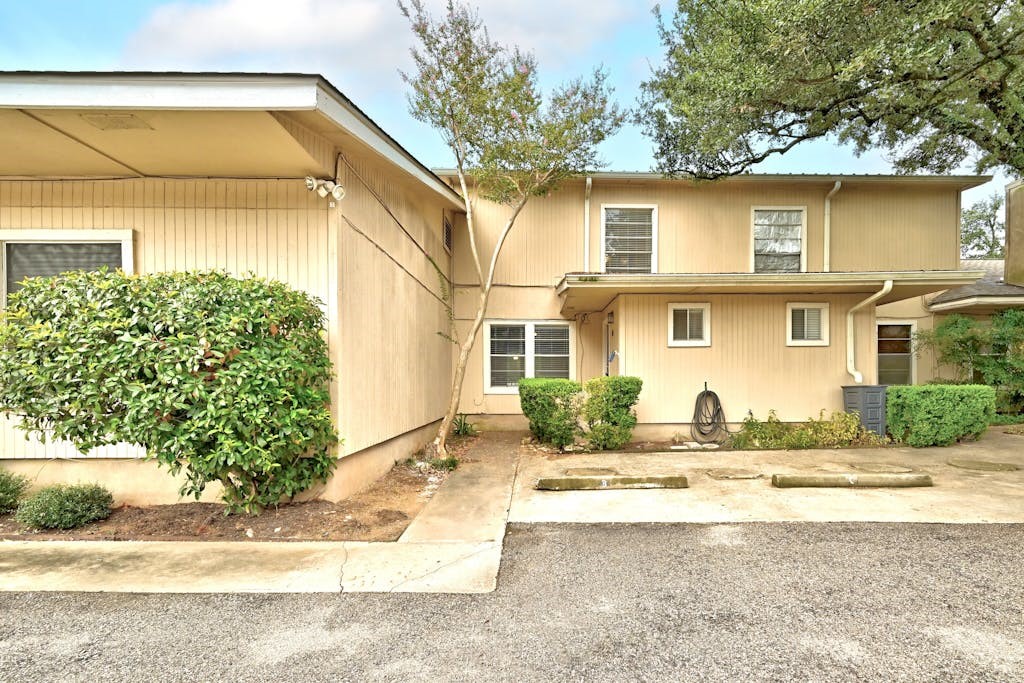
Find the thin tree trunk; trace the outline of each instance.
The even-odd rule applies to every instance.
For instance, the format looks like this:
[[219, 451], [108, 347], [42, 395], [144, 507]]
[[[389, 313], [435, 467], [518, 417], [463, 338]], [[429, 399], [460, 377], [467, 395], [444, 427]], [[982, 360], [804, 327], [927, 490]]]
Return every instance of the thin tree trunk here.
[[[515, 206], [496, 242], [489, 264], [486, 279], [481, 280], [479, 304], [471, 328], [461, 344], [459, 358], [454, 374], [448, 406], [434, 439], [429, 447], [431, 456], [439, 458], [448, 457], [447, 437], [458, 411], [467, 365], [477, 337], [485, 319], [498, 258], [509, 233], [529, 197], [524, 196]], [[472, 237], [474, 229], [471, 209], [467, 213], [467, 226]], [[475, 263], [480, 263], [474, 240], [472, 248]]]

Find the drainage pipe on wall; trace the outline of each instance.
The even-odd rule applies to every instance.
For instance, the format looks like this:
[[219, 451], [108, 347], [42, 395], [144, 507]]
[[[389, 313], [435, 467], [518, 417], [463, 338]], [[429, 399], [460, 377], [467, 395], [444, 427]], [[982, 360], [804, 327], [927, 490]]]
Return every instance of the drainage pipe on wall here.
[[863, 376], [861, 372], [857, 370], [855, 360], [855, 314], [860, 310], [875, 302], [889, 293], [893, 287], [893, 280], [885, 280], [882, 289], [852, 307], [847, 313], [847, 370], [857, 384], [863, 383]]
[[831, 198], [838, 192], [842, 185], [842, 182], [837, 180], [831, 190], [826, 196], [824, 204], [824, 222], [823, 226], [824, 230], [823, 263], [823, 272], [830, 272], [831, 234]]
[[584, 224], [583, 249], [583, 272], [589, 273], [590, 231], [591, 224], [590, 217], [590, 211], [592, 184], [592, 177], [588, 176], [585, 182]]

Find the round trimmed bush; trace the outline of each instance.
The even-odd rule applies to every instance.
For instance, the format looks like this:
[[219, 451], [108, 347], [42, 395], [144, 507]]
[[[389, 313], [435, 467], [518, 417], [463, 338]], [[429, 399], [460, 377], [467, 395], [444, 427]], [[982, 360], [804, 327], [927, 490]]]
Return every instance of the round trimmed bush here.
[[220, 482], [229, 511], [256, 513], [327, 478], [337, 463], [332, 449], [337, 440], [329, 405], [330, 360], [324, 330], [324, 314], [317, 299], [284, 284], [253, 277], [237, 278], [223, 272], [179, 272], [137, 276], [103, 270], [69, 272], [56, 277], [27, 279], [10, 297], [0, 325], [0, 411], [21, 416], [21, 427], [44, 438], [67, 439], [84, 451], [121, 442], [139, 445], [174, 474], [185, 473], [182, 495], [200, 496], [208, 482]]
[[16, 474], [0, 468], [0, 514], [5, 514], [13, 511], [17, 508], [19, 500], [29, 486], [29, 479], [21, 475]]
[[104, 519], [110, 515], [113, 498], [108, 490], [96, 484], [81, 484], [77, 485], [56, 485], [43, 488], [25, 499], [18, 508], [15, 517], [18, 522], [26, 526], [37, 529], [73, 529], [94, 521]]

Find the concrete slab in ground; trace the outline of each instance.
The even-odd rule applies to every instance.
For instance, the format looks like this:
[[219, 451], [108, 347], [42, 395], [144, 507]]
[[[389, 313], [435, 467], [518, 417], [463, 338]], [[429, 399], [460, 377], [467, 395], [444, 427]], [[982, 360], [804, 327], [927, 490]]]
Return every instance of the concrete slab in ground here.
[[426, 544], [364, 543], [119, 542], [61, 541], [49, 542], [9, 541], [0, 543], [0, 591], [58, 591], [156, 593], [249, 593], [416, 592], [479, 593], [494, 591], [500, 560], [501, 544], [440, 543]]
[[[947, 464], [953, 458], [1006, 462], [1024, 466], [1024, 437], [991, 430], [979, 441], [952, 447], [920, 449], [904, 448], [794, 451], [695, 452], [546, 455], [524, 448], [508, 522], [513, 523], [631, 523], [642, 522], [709, 523], [761, 521], [982, 523], [987, 522], [1024, 523], [1024, 469], [1014, 472], [987, 472], [958, 469]], [[774, 489], [769, 479], [714, 479], [706, 471], [727, 468], [740, 468], [769, 476], [776, 473], [863, 472], [859, 465], [875, 469], [886, 464], [933, 476], [934, 487], [906, 489]], [[684, 474], [689, 478], [690, 488], [678, 490], [535, 491], [532, 487], [539, 476], [559, 476], [567, 468], [611, 468], [622, 474]]]
[[522, 434], [517, 432], [491, 432], [480, 438], [469, 451], [466, 459], [444, 483], [421, 513], [416, 517], [399, 539], [399, 543], [450, 541], [465, 542], [500, 542], [504, 535]]

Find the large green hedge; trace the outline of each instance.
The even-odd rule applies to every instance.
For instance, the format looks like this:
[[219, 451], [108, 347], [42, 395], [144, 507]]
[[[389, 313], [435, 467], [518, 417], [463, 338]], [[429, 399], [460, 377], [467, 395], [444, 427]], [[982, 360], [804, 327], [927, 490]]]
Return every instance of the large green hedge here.
[[586, 398], [583, 407], [583, 416], [587, 426], [587, 440], [591, 447], [599, 450], [618, 449], [628, 443], [638, 419], [633, 408], [638, 401], [643, 382], [639, 377], [621, 376], [596, 377], [585, 383]]
[[580, 407], [579, 395], [582, 389], [580, 383], [566, 379], [537, 378], [535, 379], [521, 379], [518, 386], [522, 411], [528, 420], [531, 432], [542, 442], [549, 442], [561, 448], [574, 442], [578, 431], [578, 422]]
[[119, 442], [138, 444], [173, 473], [183, 471], [187, 477], [181, 493], [199, 496], [209, 482], [221, 482], [229, 511], [257, 512], [328, 477], [336, 463], [331, 447], [337, 441], [328, 406], [331, 365], [324, 336], [324, 316], [316, 300], [281, 283], [251, 277], [239, 279], [222, 272], [197, 272], [131, 276], [121, 272], [97, 271], [28, 280], [11, 296], [0, 326], [0, 411], [21, 415], [23, 427], [44, 437], [70, 440], [83, 450]]
[[529, 421], [531, 432], [541, 441], [551, 443], [560, 448], [574, 443], [578, 437], [583, 437], [591, 448], [599, 450], [622, 448], [629, 440], [637, 420], [632, 408], [637, 402], [642, 385], [640, 378], [615, 376], [591, 379], [583, 387], [577, 382], [565, 379], [522, 379], [519, 383], [519, 392], [522, 411]]
[[968, 437], [976, 438], [984, 432], [995, 414], [996, 391], [992, 387], [979, 385], [925, 385], [921, 386], [891, 386], [887, 388], [887, 419], [889, 432], [896, 440], [915, 447], [946, 446]]

